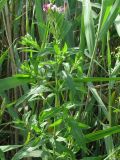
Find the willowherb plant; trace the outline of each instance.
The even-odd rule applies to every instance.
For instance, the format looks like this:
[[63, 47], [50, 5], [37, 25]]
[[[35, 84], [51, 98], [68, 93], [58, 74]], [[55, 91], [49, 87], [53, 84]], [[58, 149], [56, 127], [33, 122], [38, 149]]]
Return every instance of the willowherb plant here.
[[[10, 8], [6, 2], [5, 11], [12, 11], [15, 5], [15, 13], [16, 17], [6, 14], [7, 12], [2, 12], [4, 20], [5, 29], [1, 30], [0, 34], [4, 40], [6, 32], [8, 44], [13, 40], [21, 33], [18, 29], [20, 26], [22, 29], [22, 35], [25, 35], [25, 23], [26, 25], [26, 36], [22, 36], [20, 43], [13, 44], [10, 53], [15, 56], [15, 63], [17, 67], [18, 74], [0, 80], [0, 94], [1, 98], [0, 119], [1, 127], [4, 126], [0, 131], [0, 137], [7, 144], [7, 137], [11, 136], [15, 138], [16, 145], [4, 145], [2, 140], [0, 148], [0, 158], [5, 159], [5, 155], [8, 159], [17, 160], [28, 157], [39, 158], [42, 160], [84, 160], [88, 159], [93, 160], [112, 160], [119, 159], [119, 134], [120, 130], [119, 121], [119, 83], [120, 79], [119, 74], [120, 64], [119, 53], [116, 54], [115, 48], [115, 40], [119, 39], [117, 34], [119, 26], [119, 12], [120, 0], [109, 1], [105, 0], [99, 1], [100, 0], [92, 1], [93, 0], [63, 1], [55, 0], [54, 3], [43, 3], [39, 0], [31, 1], [26, 0], [22, 11], [22, 1], [9, 2]], [[8, 54], [9, 59], [8, 64], [14, 57], [10, 58], [9, 49], [0, 56], [0, 73], [4, 73], [1, 68], [5, 66]], [[6, 115], [10, 117], [11, 122], [7, 122], [8, 127], [6, 127]], [[8, 29], [8, 24], [13, 24], [12, 30]], [[11, 154], [7, 151], [16, 149], [14, 155], [12, 151]], [[14, 126], [16, 132], [11, 132]], [[12, 18], [14, 23], [9, 23]], [[15, 90], [14, 87], [22, 86]], [[66, 14], [69, 8], [70, 14]], [[110, 42], [114, 40], [114, 45]], [[12, 140], [10, 144], [13, 144], [14, 140]], [[116, 47], [120, 46], [117, 42]], [[9, 89], [9, 93], [5, 92]], [[15, 93], [19, 90], [19, 94]], [[6, 136], [2, 136], [5, 132]], [[114, 54], [118, 56], [116, 58]]]

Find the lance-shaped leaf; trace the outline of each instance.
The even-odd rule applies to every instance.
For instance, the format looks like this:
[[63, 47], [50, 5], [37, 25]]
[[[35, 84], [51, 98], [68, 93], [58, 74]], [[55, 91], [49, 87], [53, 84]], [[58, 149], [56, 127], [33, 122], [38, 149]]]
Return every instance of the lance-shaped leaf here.
[[3, 78], [5, 79], [0, 79], [0, 93], [1, 93], [6, 90], [17, 87], [18, 86], [28, 83], [33, 82], [33, 79], [28, 76], [18, 77], [12, 76], [14, 77]]

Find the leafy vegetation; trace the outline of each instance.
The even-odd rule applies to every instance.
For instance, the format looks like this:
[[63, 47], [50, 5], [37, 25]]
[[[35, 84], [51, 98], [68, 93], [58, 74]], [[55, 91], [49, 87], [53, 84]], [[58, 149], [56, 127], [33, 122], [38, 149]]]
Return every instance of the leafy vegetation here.
[[18, 160], [23, 159], [30, 160], [34, 159], [47, 160], [115, 160], [120, 158], [119, 152], [120, 150], [120, 127], [119, 123], [120, 117], [120, 94], [119, 90], [120, 74], [120, 33], [119, 29], [120, 23], [120, 0], [58, 0], [45, 1], [41, 0], [36, 0], [32, 1], [26, 0], [0, 0], [0, 39], [0, 52], [0, 76], [1, 74], [0, 84], [0, 160]]

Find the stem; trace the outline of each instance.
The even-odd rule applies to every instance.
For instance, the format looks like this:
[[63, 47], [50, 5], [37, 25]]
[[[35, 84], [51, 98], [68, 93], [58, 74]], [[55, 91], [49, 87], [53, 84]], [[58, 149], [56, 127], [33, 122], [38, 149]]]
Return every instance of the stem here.
[[[108, 103], [109, 117], [109, 125], [111, 128], [112, 124], [112, 108], [111, 104], [112, 106], [111, 102], [111, 98], [112, 86], [111, 81], [109, 82], [108, 91]], [[109, 78], [111, 78], [111, 56], [110, 52], [109, 39], [109, 33], [108, 31], [107, 38], [107, 54], [108, 64], [108, 68]]]
[[108, 102], [109, 116], [109, 125], [111, 128], [112, 124], [112, 112], [111, 99], [111, 82], [109, 82], [108, 91], [108, 96], [109, 102]]
[[26, 0], [26, 33], [29, 33], [29, 24], [28, 11], [29, 4], [28, 0]]

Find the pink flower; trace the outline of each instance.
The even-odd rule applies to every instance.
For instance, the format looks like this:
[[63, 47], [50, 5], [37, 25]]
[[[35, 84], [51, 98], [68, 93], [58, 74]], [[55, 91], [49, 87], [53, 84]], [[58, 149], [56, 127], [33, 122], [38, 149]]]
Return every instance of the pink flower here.
[[44, 4], [43, 7], [43, 11], [48, 12], [48, 10], [50, 10], [60, 13], [64, 13], [65, 9], [66, 10], [65, 6], [56, 7], [58, 6], [51, 4], [53, 3], [48, 3], [50, 4]]
[[52, 5], [53, 7], [52, 3], [48, 3], [50, 4], [44, 4], [43, 7], [43, 11], [47, 12], [50, 8], [51, 10]]

